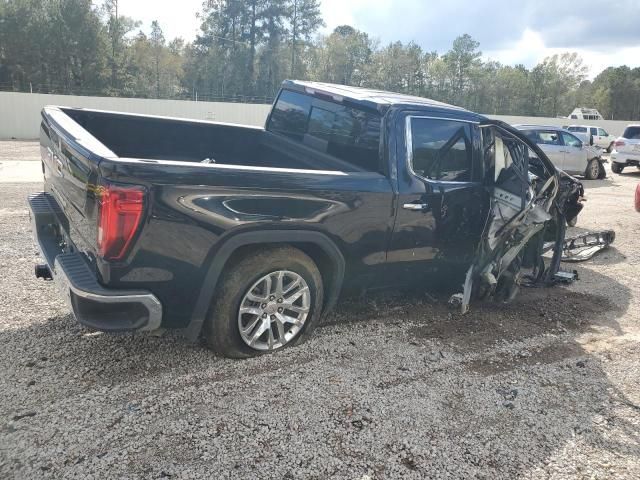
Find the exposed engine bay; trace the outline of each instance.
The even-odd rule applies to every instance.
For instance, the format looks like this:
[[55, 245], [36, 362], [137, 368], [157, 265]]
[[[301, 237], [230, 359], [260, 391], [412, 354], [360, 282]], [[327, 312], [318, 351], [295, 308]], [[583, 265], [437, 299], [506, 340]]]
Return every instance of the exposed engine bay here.
[[[474, 261], [467, 271], [463, 292], [453, 296], [451, 302], [460, 305], [462, 312], [466, 314], [471, 300], [492, 298], [503, 301], [514, 299], [521, 285], [549, 285], [575, 280], [574, 272], [561, 272], [560, 265], [564, 250], [564, 244], [567, 222], [574, 220], [582, 209], [583, 186], [578, 180], [556, 169], [546, 156], [538, 147], [505, 123], [497, 121], [489, 121], [481, 125], [486, 187], [490, 193], [490, 203], [488, 215]], [[545, 262], [544, 253], [550, 251], [554, 254]]]

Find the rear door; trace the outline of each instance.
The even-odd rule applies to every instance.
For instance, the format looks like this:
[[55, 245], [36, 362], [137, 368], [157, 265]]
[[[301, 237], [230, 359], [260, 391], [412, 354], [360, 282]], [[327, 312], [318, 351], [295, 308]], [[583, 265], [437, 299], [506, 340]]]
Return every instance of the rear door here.
[[429, 278], [441, 281], [459, 280], [471, 262], [478, 243], [486, 214], [487, 198], [482, 182], [482, 170], [480, 162], [478, 124], [464, 120], [446, 119], [415, 115], [408, 115], [404, 121], [405, 132], [403, 144], [398, 145], [397, 161], [399, 190], [397, 217], [387, 258], [389, 270], [399, 273], [400, 283], [424, 282]]
[[552, 162], [556, 167], [564, 170], [565, 166], [564, 147], [558, 131], [552, 130], [538, 130], [538, 144]]

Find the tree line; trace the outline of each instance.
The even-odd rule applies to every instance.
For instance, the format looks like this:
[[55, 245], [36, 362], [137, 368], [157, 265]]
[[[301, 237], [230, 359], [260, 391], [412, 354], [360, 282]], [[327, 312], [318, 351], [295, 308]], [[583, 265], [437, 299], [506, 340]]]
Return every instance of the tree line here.
[[459, 36], [447, 52], [431, 51], [414, 42], [382, 44], [367, 33], [347, 25], [337, 27], [329, 34], [319, 34], [324, 25], [319, 0], [207, 0], [196, 15], [201, 25], [196, 40], [167, 39], [157, 21], [151, 22], [149, 34], [143, 33], [141, 22], [120, 14], [118, 0], [105, 0], [98, 6], [90, 0], [0, 0], [0, 90], [52, 93], [203, 100], [229, 99], [270, 102], [285, 77], [377, 88], [426, 97], [462, 106], [482, 113], [539, 116], [566, 116], [577, 106], [596, 107], [606, 118], [640, 120], [640, 68], [609, 67], [591, 81], [587, 79], [588, 68], [576, 52], [550, 56], [531, 68], [483, 59], [479, 43], [467, 34]]

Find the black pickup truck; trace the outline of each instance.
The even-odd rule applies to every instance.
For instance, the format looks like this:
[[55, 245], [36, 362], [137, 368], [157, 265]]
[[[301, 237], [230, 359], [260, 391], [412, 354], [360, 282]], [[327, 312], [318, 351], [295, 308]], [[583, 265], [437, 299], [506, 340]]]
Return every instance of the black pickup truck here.
[[[411, 286], [428, 288], [450, 285], [464, 311], [473, 298], [510, 299], [523, 282], [553, 282], [557, 279], [566, 222], [580, 213], [581, 183], [557, 171], [542, 151], [514, 128], [466, 110], [426, 99], [379, 91], [310, 82], [285, 81], [263, 128], [64, 107], [43, 108], [40, 138], [45, 191], [29, 197], [33, 231], [45, 262], [36, 266], [36, 276], [57, 281], [79, 322], [95, 329], [114, 332], [182, 327], [190, 339], [205, 338], [210, 347], [227, 356], [245, 357], [282, 348], [304, 339], [345, 290]], [[545, 243], [553, 242], [554, 255], [546, 264], [542, 255]]]

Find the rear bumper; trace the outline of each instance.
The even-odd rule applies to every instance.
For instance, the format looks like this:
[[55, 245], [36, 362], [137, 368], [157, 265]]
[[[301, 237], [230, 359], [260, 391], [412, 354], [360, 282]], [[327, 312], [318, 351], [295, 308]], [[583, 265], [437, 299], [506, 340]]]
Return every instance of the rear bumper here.
[[60, 229], [58, 212], [59, 207], [52, 195], [42, 192], [28, 197], [32, 232], [41, 255], [46, 262], [53, 278], [79, 322], [91, 328], [110, 332], [141, 330], [153, 330], [160, 327], [162, 319], [162, 306], [159, 300], [150, 292], [143, 290], [116, 290], [106, 288], [99, 284], [95, 272], [84, 255], [71, 247], [72, 252], [64, 252], [58, 241]]
[[611, 162], [623, 165], [630, 166], [640, 166], [640, 154], [621, 152], [614, 151], [611, 155]]

